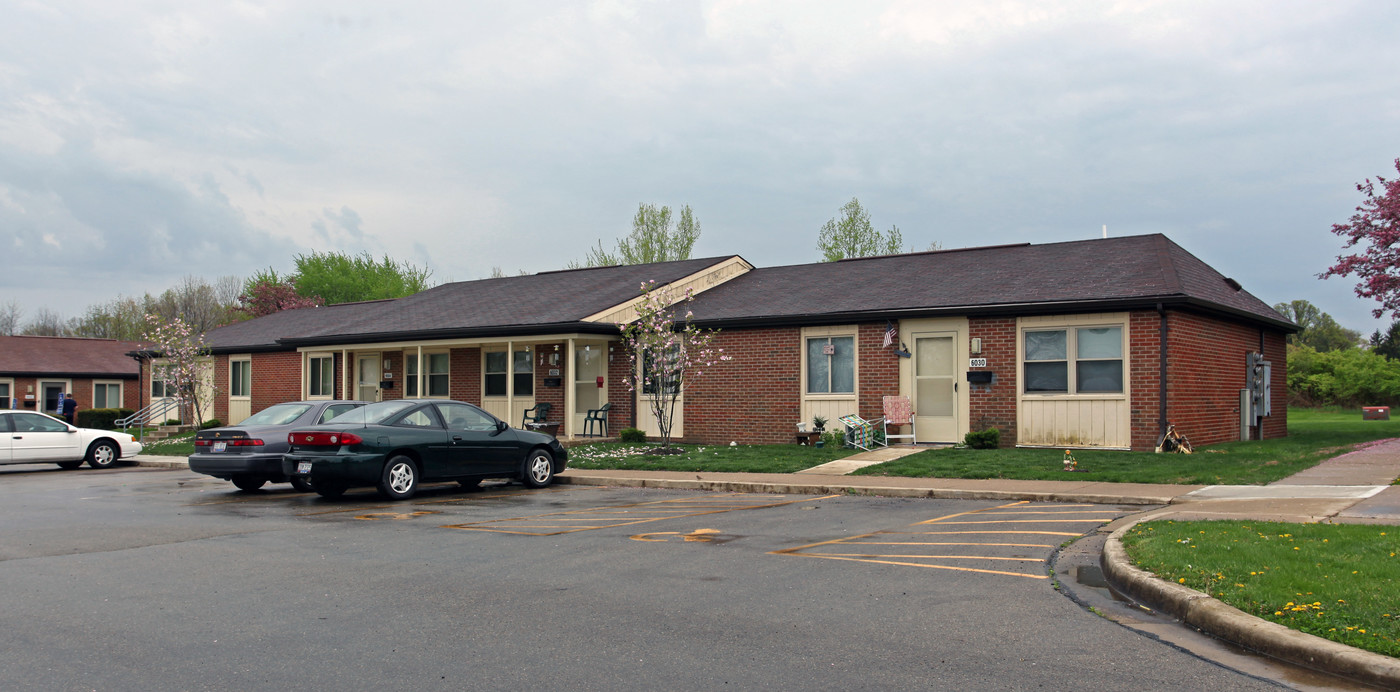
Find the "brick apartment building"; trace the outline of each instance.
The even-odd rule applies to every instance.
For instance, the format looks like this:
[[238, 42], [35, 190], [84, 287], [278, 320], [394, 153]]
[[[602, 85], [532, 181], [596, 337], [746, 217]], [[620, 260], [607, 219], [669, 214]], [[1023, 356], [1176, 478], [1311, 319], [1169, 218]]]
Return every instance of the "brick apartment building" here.
[[14, 408], [56, 414], [58, 405], [66, 393], [72, 393], [80, 410], [92, 408], [136, 408], [141, 396], [139, 381], [141, 370], [138, 362], [127, 354], [139, 348], [141, 343], [103, 339], [33, 336], [0, 336], [0, 408]]
[[[1268, 393], [1285, 391], [1285, 337], [1298, 327], [1163, 235], [1151, 235], [1060, 243], [972, 248], [759, 269], [737, 256], [629, 266], [592, 268], [446, 284], [400, 299], [286, 311], [210, 331], [214, 416], [233, 423], [276, 402], [306, 398], [388, 399], [427, 395], [469, 401], [518, 426], [526, 408], [548, 401], [562, 437], [582, 433], [585, 412], [610, 402], [609, 431], [631, 426], [656, 433], [646, 405], [624, 383], [628, 361], [615, 324], [632, 320], [640, 283], [652, 280], [697, 295], [691, 306], [697, 325], [722, 330], [714, 342], [735, 359], [712, 367], [682, 393], [672, 434], [686, 442], [782, 443], [792, 441], [796, 423], [854, 413], [879, 418], [884, 395], [904, 395], [913, 399], [917, 442], [958, 442], [969, 430], [1000, 428], [1004, 445], [1152, 449], [1169, 421], [1198, 444], [1286, 436], [1286, 408], [1268, 408]], [[1243, 397], [1253, 360], [1268, 361], [1267, 374], [1258, 405]]]

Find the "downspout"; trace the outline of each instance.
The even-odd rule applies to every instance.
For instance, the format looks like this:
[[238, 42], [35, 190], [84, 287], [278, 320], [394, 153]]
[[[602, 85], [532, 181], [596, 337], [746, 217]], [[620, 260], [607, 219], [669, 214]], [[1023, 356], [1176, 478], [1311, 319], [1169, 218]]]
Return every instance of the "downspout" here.
[[1158, 441], [1166, 434], [1168, 423], [1167, 409], [1168, 405], [1168, 326], [1167, 315], [1163, 304], [1159, 302], [1156, 307], [1159, 317], [1160, 324], [1159, 331], [1159, 426]]

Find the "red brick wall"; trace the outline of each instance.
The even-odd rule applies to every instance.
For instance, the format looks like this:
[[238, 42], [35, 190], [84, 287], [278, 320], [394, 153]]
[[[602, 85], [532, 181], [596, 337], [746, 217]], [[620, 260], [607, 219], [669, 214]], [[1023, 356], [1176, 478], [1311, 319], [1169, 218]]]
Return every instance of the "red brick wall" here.
[[969, 323], [969, 338], [981, 338], [982, 352], [971, 357], [987, 358], [988, 367], [980, 369], [993, 372], [993, 382], [989, 385], [974, 385], [967, 383], [965, 374], [959, 376], [959, 385], [969, 387], [969, 430], [976, 431], [997, 428], [1000, 432], [1000, 446], [1006, 447], [1015, 446], [1017, 431], [1017, 409], [1019, 381], [1017, 363], [1017, 323], [1015, 318], [970, 318]]
[[450, 398], [480, 406], [482, 402], [482, 356], [480, 347], [451, 349], [449, 358], [450, 378], [449, 392]]
[[[755, 443], [782, 443], [792, 441], [793, 422], [800, 417], [801, 391], [801, 341], [798, 327], [722, 330], [712, 342], [712, 346], [724, 349], [734, 360], [705, 369], [702, 376], [690, 384], [685, 394], [685, 441], [722, 444], [732, 441]], [[865, 362], [864, 353], [860, 355], [862, 368]]]
[[[610, 349], [609, 354], [610, 359], [607, 369], [607, 397], [612, 406], [608, 413], [608, 434], [615, 437], [623, 428], [633, 427], [635, 422], [633, 414], [634, 404], [634, 394], [629, 388], [628, 377], [631, 364], [624, 346], [621, 342], [614, 342], [609, 344]], [[562, 420], [562, 408], [560, 416]]]
[[1282, 335], [1191, 313], [1171, 310], [1168, 314], [1168, 421], [1197, 445], [1239, 440], [1239, 392], [1246, 384], [1246, 355], [1260, 350], [1262, 339], [1266, 356], [1273, 364], [1274, 415], [1265, 421], [1264, 432], [1266, 437], [1286, 437], [1286, 385], [1283, 376], [1287, 367]]
[[1134, 450], [1149, 450], [1154, 448], [1162, 432], [1159, 420], [1161, 408], [1160, 401], [1161, 362], [1160, 351], [1160, 316], [1154, 311], [1135, 311], [1130, 313], [1128, 327], [1128, 349], [1129, 371], [1127, 375], [1129, 384], [1130, 444]]
[[883, 417], [883, 396], [900, 394], [899, 381], [900, 357], [894, 354], [894, 348], [898, 346], [884, 347], [883, 342], [887, 328], [884, 322], [858, 325], [857, 339], [858, 399], [857, 406], [859, 415], [866, 419]]
[[215, 355], [213, 359], [213, 372], [212, 383], [214, 387], [213, 412], [206, 413], [207, 417], [217, 419], [225, 424], [230, 424], [229, 410], [230, 384], [229, 355]]
[[[272, 353], [256, 353], [251, 355], [251, 385], [250, 394], [251, 412], [256, 413], [276, 403], [300, 400], [302, 396], [302, 357], [300, 352], [276, 352]], [[340, 388], [340, 357], [336, 354], [336, 366], [335, 387]], [[227, 406], [227, 391], [221, 394]]]

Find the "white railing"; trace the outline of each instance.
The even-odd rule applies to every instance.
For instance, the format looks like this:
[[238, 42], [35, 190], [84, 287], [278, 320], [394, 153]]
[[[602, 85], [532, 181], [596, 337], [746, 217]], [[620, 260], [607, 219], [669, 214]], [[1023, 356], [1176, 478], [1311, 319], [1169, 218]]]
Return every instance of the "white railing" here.
[[133, 425], [140, 426], [140, 434], [139, 439], [144, 440], [145, 429], [151, 421], [156, 420], [164, 421], [169, 418], [169, 413], [173, 410], [178, 415], [184, 401], [179, 398], [164, 398], [154, 402], [146, 407], [129, 416], [115, 420], [114, 423], [121, 426], [124, 431]]

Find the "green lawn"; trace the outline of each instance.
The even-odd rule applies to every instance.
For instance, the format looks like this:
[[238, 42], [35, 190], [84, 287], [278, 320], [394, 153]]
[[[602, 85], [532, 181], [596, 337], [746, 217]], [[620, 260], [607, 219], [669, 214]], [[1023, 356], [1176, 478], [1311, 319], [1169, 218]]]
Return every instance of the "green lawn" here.
[[1216, 521], [1185, 522], [1157, 521], [1140, 524], [1123, 537], [1124, 547], [1135, 564], [1159, 576], [1209, 594], [1244, 612], [1308, 633], [1375, 652], [1400, 658], [1400, 556], [1400, 527], [1367, 525], [1299, 524], [1264, 522]]
[[167, 456], [188, 456], [194, 453], [194, 433], [190, 432], [183, 435], [155, 442], [146, 441], [141, 454]]
[[915, 477], [968, 478], [997, 478], [1031, 480], [1063, 480], [1181, 484], [1264, 484], [1283, 478], [1369, 441], [1400, 437], [1400, 420], [1363, 422], [1359, 411], [1289, 409], [1289, 438], [1260, 441], [1234, 442], [1196, 448], [1196, 454], [1159, 454], [1148, 452], [1074, 450], [1080, 472], [1069, 473], [1063, 470], [1064, 449], [1013, 449], [979, 450], [952, 448], [927, 451], [860, 470], [855, 474]]
[[685, 450], [684, 454], [659, 456], [647, 454], [648, 450], [655, 448], [655, 444], [596, 443], [569, 448], [569, 467], [583, 469], [605, 469], [769, 473], [791, 473], [852, 455], [859, 450], [837, 447], [818, 448], [793, 444], [783, 445], [676, 445]]

